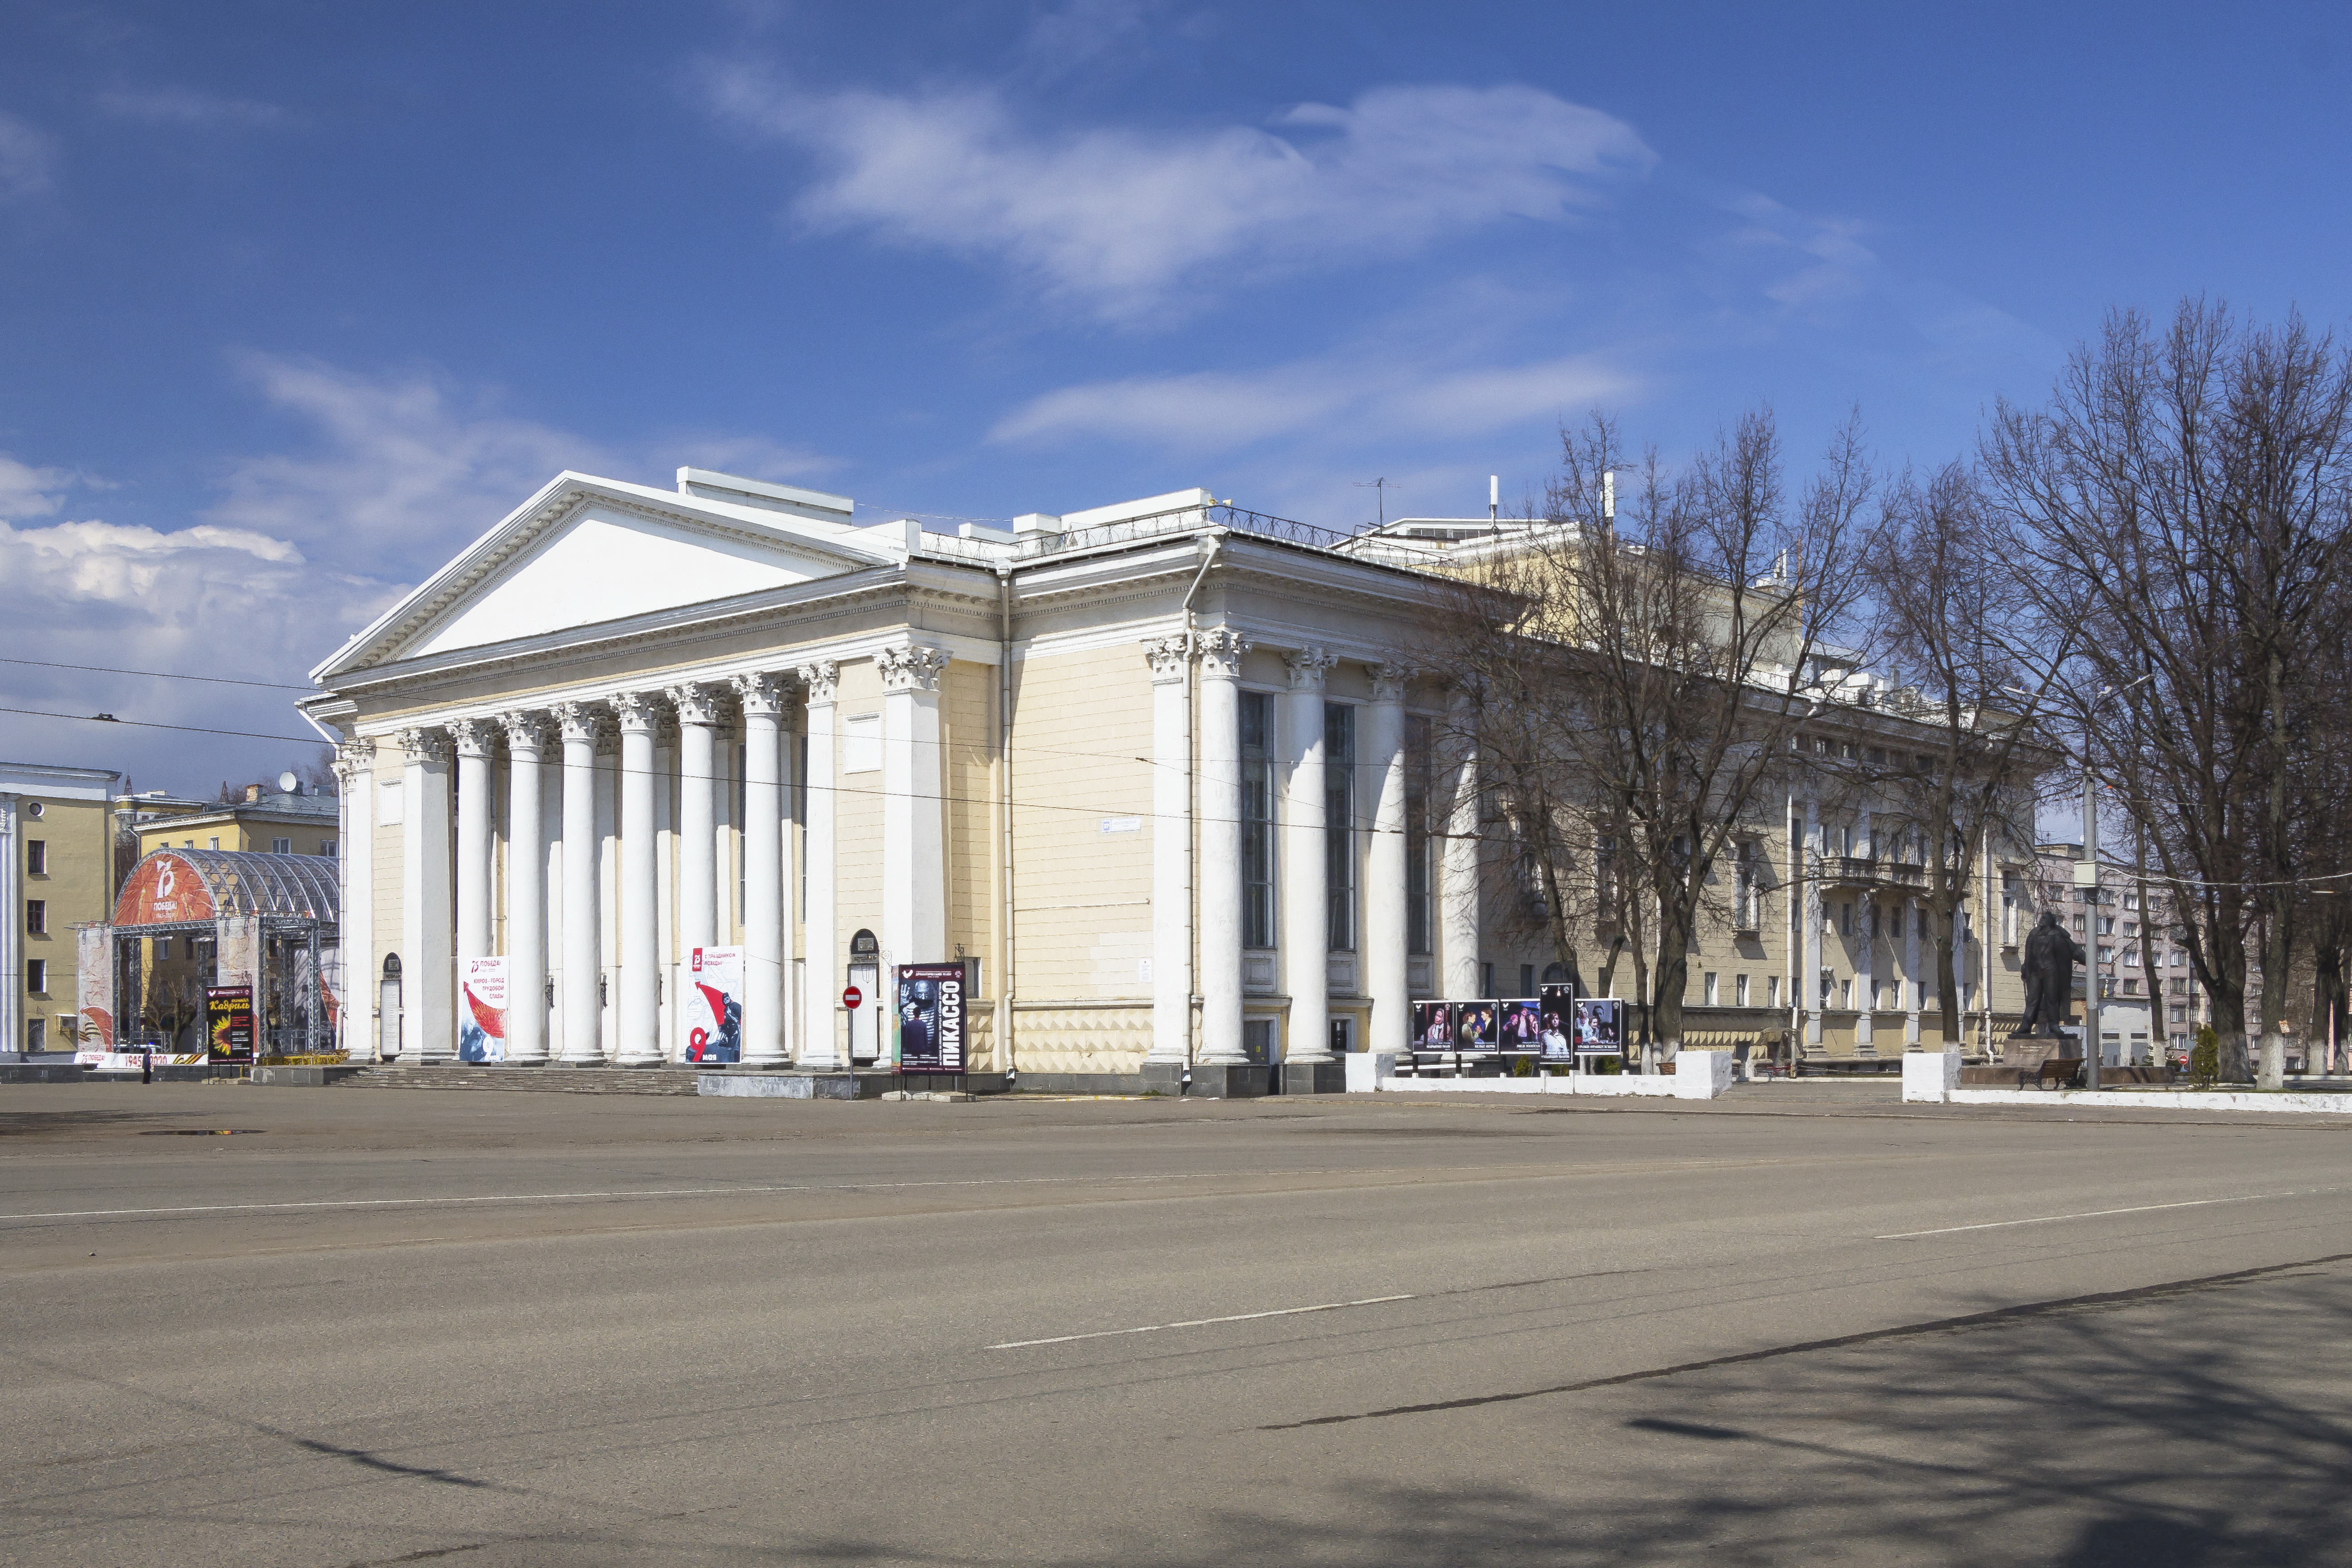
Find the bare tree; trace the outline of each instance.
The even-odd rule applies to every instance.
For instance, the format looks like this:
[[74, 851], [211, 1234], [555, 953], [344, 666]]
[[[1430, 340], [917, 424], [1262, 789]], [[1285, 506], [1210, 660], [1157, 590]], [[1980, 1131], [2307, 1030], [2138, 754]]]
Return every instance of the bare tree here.
[[2065, 643], [2048, 649], [2011, 591], [1999, 532], [1989, 521], [1974, 472], [1957, 461], [1936, 472], [1923, 488], [1906, 478], [1893, 489], [1864, 553], [1880, 646], [1908, 680], [1895, 694], [1894, 708], [1913, 723], [1903, 750], [1864, 772], [1875, 793], [1907, 816], [1925, 850], [1923, 914], [1931, 923], [1944, 1042], [1960, 1044], [1964, 1027], [1954, 951], [1961, 910], [1989, 838], [2030, 853], [2034, 836], [2034, 778], [2053, 758], [2035, 722], [2054, 660], [2065, 658]]
[[2259, 932], [2263, 957], [2263, 1075], [2276, 1082], [2303, 868], [2292, 797], [2303, 672], [2341, 650], [2321, 647], [2319, 633], [2346, 572], [2352, 362], [2294, 316], [2274, 329], [2239, 324], [2221, 306], [2185, 300], [2162, 335], [2136, 311], [2113, 314], [2101, 342], [2077, 350], [2043, 410], [2001, 405], [1983, 444], [1982, 461], [2013, 541], [2018, 582], [2053, 630], [2076, 634], [2058, 689], [2085, 762], [2117, 788], [2125, 809], [2142, 826], [2176, 906], [2187, 912], [2187, 947], [2221, 1041], [2223, 1077], [2247, 1078], [2248, 942]]
[[[1844, 623], [1856, 600], [1852, 557], [1874, 479], [1851, 425], [1833, 441], [1823, 469], [1790, 505], [1777, 430], [1769, 411], [1750, 414], [1679, 474], [1669, 475], [1653, 452], [1631, 462], [1613, 424], [1601, 416], [1563, 435], [1561, 472], [1549, 489], [1544, 516], [1466, 565], [1423, 660], [1467, 694], [1465, 742], [1478, 744], [1482, 777], [1510, 798], [1507, 814], [1546, 871], [1546, 911], [1564, 962], [1573, 962], [1580, 932], [1609, 945], [1603, 984], [1621, 950], [1632, 952], [1646, 1030], [1667, 1060], [1680, 1048], [1688, 958], [1722, 860], [1741, 835], [1760, 836], [1772, 784], [1790, 767], [1791, 734], [1824, 697], [1811, 683], [1825, 634]], [[1614, 505], [1617, 475], [1633, 476], [1625, 510]]]

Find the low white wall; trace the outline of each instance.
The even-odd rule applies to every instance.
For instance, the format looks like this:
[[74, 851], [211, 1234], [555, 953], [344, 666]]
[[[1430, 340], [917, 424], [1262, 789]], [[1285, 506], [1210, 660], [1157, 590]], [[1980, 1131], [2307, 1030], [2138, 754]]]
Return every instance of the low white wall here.
[[2206, 1110], [2238, 1110], [2352, 1115], [2352, 1094], [2270, 1093], [2183, 1090], [2044, 1090], [1990, 1089], [1954, 1089], [1942, 1097], [1948, 1103], [2056, 1105]]
[[1580, 1095], [1591, 1097], [1663, 1097], [1709, 1100], [1727, 1091], [1733, 1080], [1734, 1065], [1730, 1052], [1685, 1050], [1677, 1056], [1675, 1073], [1659, 1075], [1577, 1073], [1524, 1078], [1394, 1078], [1394, 1058], [1386, 1053], [1355, 1053], [1348, 1058], [1348, 1092], [1431, 1092]]
[[1929, 1051], [1906, 1051], [1902, 1058], [1902, 1099], [1906, 1101], [1937, 1103], [1945, 1102], [1958, 1088], [1961, 1060], [1959, 1050]]

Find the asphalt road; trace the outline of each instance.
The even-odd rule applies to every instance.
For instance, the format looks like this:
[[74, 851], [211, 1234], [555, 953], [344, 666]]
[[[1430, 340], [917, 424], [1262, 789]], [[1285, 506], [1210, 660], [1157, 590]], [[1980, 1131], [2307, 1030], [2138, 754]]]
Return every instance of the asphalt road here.
[[2352, 1121], [1900, 1107], [1877, 1086], [1761, 1086], [1709, 1107], [1370, 1100], [845, 1105], [507, 1092], [122, 1085], [0, 1089], [1, 1561], [47, 1564], [1223, 1563], [2220, 1564], [2352, 1563]]

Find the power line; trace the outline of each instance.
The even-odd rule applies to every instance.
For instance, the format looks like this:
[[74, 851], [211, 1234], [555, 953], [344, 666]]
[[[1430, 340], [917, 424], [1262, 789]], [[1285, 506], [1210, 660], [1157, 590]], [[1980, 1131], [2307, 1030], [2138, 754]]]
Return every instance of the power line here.
[[312, 691], [314, 687], [231, 678], [220, 678], [167, 672], [160, 672], [37, 660], [0, 658], [0, 663], [81, 671], [119, 674], [291, 690]]

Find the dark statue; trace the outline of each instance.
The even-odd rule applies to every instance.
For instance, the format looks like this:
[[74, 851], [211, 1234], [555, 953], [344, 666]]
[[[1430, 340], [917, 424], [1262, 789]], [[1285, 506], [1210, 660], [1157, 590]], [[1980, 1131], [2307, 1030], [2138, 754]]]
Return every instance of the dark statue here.
[[2024, 944], [2022, 972], [2025, 992], [2025, 1010], [2022, 1023], [2011, 1037], [2059, 1037], [2061, 1025], [2067, 1023], [2074, 993], [2074, 965], [2087, 960], [2086, 952], [2062, 926], [2057, 913], [2044, 912]]

